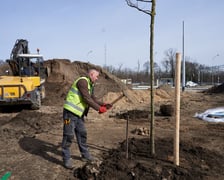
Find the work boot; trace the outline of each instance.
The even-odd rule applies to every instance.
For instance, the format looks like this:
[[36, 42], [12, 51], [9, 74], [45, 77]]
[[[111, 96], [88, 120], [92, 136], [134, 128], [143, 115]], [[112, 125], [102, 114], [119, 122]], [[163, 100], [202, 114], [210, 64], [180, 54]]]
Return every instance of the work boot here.
[[81, 160], [84, 162], [91, 162], [95, 160], [92, 156], [85, 157], [83, 156], [82, 155]]
[[73, 169], [73, 167], [74, 167], [71, 159], [67, 159], [69, 160], [63, 160], [64, 166], [65, 168], [69, 169]]

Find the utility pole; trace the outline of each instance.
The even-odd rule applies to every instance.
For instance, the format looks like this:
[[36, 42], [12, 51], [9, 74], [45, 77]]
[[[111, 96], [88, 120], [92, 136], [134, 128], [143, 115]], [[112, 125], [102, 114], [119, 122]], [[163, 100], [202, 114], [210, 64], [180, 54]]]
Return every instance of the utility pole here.
[[186, 90], [185, 89], [185, 75], [186, 77], [185, 70], [185, 65], [184, 50], [184, 22], [183, 20], [183, 24], [182, 31], [183, 29], [182, 38], [182, 91]]

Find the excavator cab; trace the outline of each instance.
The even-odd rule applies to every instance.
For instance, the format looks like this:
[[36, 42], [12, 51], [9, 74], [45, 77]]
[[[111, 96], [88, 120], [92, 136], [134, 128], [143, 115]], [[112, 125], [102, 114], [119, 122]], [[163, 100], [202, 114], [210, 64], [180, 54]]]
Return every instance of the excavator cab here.
[[46, 68], [44, 66], [44, 60], [42, 55], [38, 54], [21, 54], [16, 58], [18, 58], [18, 62], [19, 76], [29, 76], [27, 77], [36, 76], [40, 76], [41, 79], [45, 79], [47, 77]]
[[47, 71], [45, 67], [44, 66], [44, 61], [43, 56], [39, 54], [39, 49], [37, 49], [37, 54], [30, 54], [28, 47], [28, 41], [23, 39], [18, 39], [15, 44], [10, 56], [10, 59], [6, 60], [8, 63], [11, 69], [13, 76], [31, 76], [38, 75], [43, 79], [45, 79], [47, 76]]

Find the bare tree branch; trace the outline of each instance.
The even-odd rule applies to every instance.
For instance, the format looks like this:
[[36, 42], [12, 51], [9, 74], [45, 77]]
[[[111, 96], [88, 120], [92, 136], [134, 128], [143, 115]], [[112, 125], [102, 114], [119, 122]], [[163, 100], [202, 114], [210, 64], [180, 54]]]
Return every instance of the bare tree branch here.
[[152, 0], [137, 0], [135, 1], [147, 2], [152, 2]]
[[131, 7], [135, 8], [140, 11], [152, 16], [152, 12], [149, 10], [140, 8], [138, 4], [138, 2], [151, 2], [153, 1], [149, 0], [136, 0], [137, 2], [135, 3], [132, 2], [132, 0], [126, 0], [127, 5]]

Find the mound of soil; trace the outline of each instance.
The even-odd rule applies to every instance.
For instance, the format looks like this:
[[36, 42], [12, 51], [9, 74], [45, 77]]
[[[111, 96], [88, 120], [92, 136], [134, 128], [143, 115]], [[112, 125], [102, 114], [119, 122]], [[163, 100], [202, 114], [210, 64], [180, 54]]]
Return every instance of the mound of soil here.
[[88, 71], [90, 69], [97, 69], [100, 73], [100, 75], [96, 85], [95, 86], [95, 94], [98, 98], [102, 98], [110, 92], [120, 92], [125, 93], [126, 96], [132, 101], [133, 98], [129, 91], [128, 87], [123, 84], [120, 79], [105, 70], [99, 66], [98, 66], [88, 63], [77, 61], [71, 62], [70, 60], [62, 59], [52, 59], [54, 60], [49, 60], [45, 62], [45, 66], [47, 66], [49, 70], [49, 76], [47, 80], [46, 87], [46, 91], [48, 94], [46, 100], [49, 103], [60, 103], [60, 102], [52, 100], [51, 96], [52, 98], [56, 95], [55, 99], [63, 99], [66, 95], [74, 80], [80, 76], [85, 75]]
[[56, 118], [52, 121], [53, 116], [57, 117], [61, 117], [61, 112], [60, 112], [52, 106], [51, 108], [45, 107], [44, 110], [39, 110], [32, 112], [31, 111], [31, 110], [22, 109], [21, 111], [17, 107], [17, 110], [21, 112], [18, 113], [8, 121], [5, 121], [6, 117], [0, 118], [1, 125], [0, 132], [1, 137], [5, 137], [7, 139], [15, 139], [13, 138], [19, 139], [25, 136], [33, 137], [37, 134], [44, 133], [42, 132], [47, 132], [56, 124], [60, 123], [61, 119], [60, 118]]
[[216, 86], [214, 86], [205, 91], [207, 93], [223, 93], [224, 91], [224, 82], [223, 84]]
[[[100, 166], [98, 171], [93, 172], [89, 171], [86, 171], [86, 165], [82, 168], [77, 169], [74, 174], [77, 178], [84, 179], [89, 179], [93, 178], [101, 180], [102, 179], [125, 179], [129, 180], [136, 179], [154, 179], [158, 180], [165, 179], [169, 180], [178, 179], [209, 179], [212, 173], [212, 178], [214, 179], [224, 175], [223, 170], [219, 167], [224, 167], [223, 162], [224, 162], [224, 158], [223, 154], [212, 152], [206, 149], [196, 145], [193, 145], [192, 142], [181, 142], [180, 147], [181, 160], [183, 163], [179, 166], [175, 166], [172, 161], [173, 160], [172, 153], [172, 148], [173, 140], [168, 138], [161, 139], [157, 139], [155, 145], [157, 148], [156, 154], [154, 156], [150, 155], [150, 149], [149, 138], [139, 139], [132, 138], [128, 140], [128, 147], [126, 141], [122, 142], [120, 147], [117, 149], [113, 149], [109, 151], [109, 155], [106, 153], [103, 162]], [[94, 166], [95, 168], [98, 166]]]

